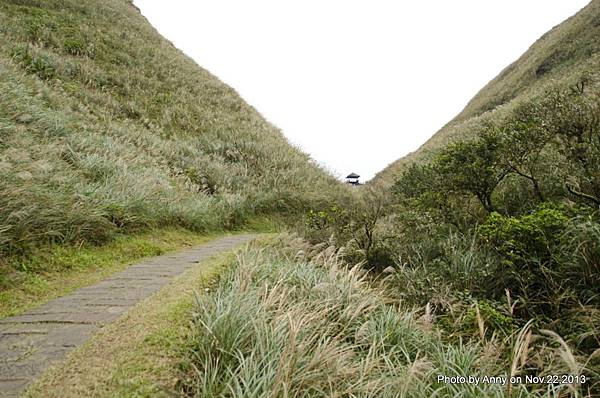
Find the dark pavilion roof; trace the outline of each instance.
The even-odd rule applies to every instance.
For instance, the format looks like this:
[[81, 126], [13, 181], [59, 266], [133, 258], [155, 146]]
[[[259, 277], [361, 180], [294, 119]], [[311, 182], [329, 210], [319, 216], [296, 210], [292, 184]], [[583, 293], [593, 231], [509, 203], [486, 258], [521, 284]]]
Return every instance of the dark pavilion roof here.
[[358, 178], [360, 177], [359, 175], [355, 173], [352, 173], [350, 174], [345, 178], [350, 179]]

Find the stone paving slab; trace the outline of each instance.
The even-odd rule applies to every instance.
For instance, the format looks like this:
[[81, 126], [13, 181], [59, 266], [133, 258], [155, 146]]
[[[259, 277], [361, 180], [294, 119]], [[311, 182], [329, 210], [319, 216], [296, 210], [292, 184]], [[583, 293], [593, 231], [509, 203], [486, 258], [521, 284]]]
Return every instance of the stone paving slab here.
[[215, 254], [227, 251], [256, 237], [255, 235], [238, 235], [219, 239], [194, 248], [144, 260], [94, 285], [82, 288], [66, 296], [56, 299], [18, 316], [0, 319], [0, 397], [18, 397], [35, 378], [56, 361], [63, 359], [70, 351], [81, 345], [95, 334], [104, 325], [114, 321], [134, 305], [161, 289], [175, 277]]

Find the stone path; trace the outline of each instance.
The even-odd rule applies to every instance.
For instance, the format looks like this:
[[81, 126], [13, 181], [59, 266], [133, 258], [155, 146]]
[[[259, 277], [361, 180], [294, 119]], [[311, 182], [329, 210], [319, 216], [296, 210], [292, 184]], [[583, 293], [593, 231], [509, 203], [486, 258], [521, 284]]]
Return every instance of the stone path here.
[[18, 397], [29, 384], [54, 362], [65, 357], [67, 353], [85, 342], [104, 325], [113, 321], [138, 302], [158, 291], [175, 277], [200, 262], [215, 254], [227, 251], [240, 244], [253, 239], [257, 235], [238, 235], [219, 239], [191, 249], [148, 259], [133, 265], [105, 280], [94, 285], [79, 289], [69, 295], [57, 299], [19, 316], [0, 319], [0, 397]]

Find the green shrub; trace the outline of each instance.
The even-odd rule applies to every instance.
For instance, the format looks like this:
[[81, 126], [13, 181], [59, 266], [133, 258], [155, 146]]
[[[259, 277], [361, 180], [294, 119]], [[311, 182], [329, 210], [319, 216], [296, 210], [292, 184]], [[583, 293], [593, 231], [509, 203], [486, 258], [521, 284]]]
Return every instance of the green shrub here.
[[504, 154], [500, 134], [491, 127], [481, 132], [474, 140], [454, 143], [443, 149], [433, 162], [433, 169], [441, 177], [443, 193], [464, 193], [471, 194], [479, 200], [483, 208], [488, 212], [494, 211], [493, 194], [497, 187], [511, 171], [503, 162]]
[[52, 58], [45, 54], [31, 51], [28, 47], [18, 47], [12, 50], [13, 57], [21, 66], [28, 73], [36, 74], [40, 79], [45, 80], [53, 79], [56, 75], [56, 67]]
[[530, 262], [545, 263], [552, 261], [552, 248], [558, 244], [559, 237], [568, 219], [563, 206], [547, 203], [540, 206], [534, 211], [529, 214], [517, 217], [505, 216], [498, 213], [492, 213], [483, 225], [479, 226], [479, 233], [482, 240], [493, 247], [500, 254], [507, 265], [522, 265]]
[[348, 210], [340, 207], [340, 205], [333, 205], [319, 210], [313, 209], [309, 209], [304, 216], [304, 221], [301, 229], [304, 237], [313, 243], [318, 243], [327, 241], [332, 238], [337, 245], [344, 245], [350, 240], [350, 228], [351, 216]]
[[546, 203], [539, 206], [536, 210], [529, 214], [517, 217], [503, 216], [497, 213], [492, 213], [483, 225], [478, 228], [479, 235], [483, 243], [490, 246], [498, 255], [500, 259], [500, 266], [496, 271], [495, 277], [501, 287], [508, 289], [513, 295], [525, 299], [525, 306], [530, 305], [529, 311], [535, 312], [536, 306], [542, 305], [555, 295], [558, 286], [562, 283], [558, 265], [560, 238], [568, 219], [565, 209], [559, 205]]
[[66, 37], [63, 43], [63, 47], [65, 52], [71, 55], [78, 56], [89, 55], [88, 50], [88, 44], [84, 37]]
[[[490, 300], [482, 299], [476, 301], [475, 305], [471, 307], [467, 314], [466, 320], [473, 325], [477, 325], [477, 317], [480, 316], [486, 330], [487, 336], [491, 338], [496, 333], [503, 337], [509, 336], [515, 332], [517, 328], [515, 320], [510, 316], [506, 314], [506, 305], [500, 305], [497, 303]], [[477, 333], [472, 333], [473, 335]]]

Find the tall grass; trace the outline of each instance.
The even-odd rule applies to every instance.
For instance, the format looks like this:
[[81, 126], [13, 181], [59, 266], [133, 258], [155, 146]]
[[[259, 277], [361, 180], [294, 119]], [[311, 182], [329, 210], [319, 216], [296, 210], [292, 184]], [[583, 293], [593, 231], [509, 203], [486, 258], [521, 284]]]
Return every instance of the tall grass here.
[[[421, 310], [406, 308], [393, 301], [357, 267], [347, 267], [335, 251], [328, 249], [319, 254], [300, 240], [288, 236], [265, 247], [251, 247], [240, 253], [229, 271], [210, 295], [198, 297], [191, 334], [187, 342], [187, 359], [182, 365], [183, 373], [182, 391], [186, 396], [205, 397], [273, 397], [277, 396], [370, 397], [421, 397], [444, 396], [478, 397], [563, 396], [569, 391], [578, 392], [578, 386], [549, 387], [544, 385], [460, 384], [444, 383], [438, 376], [503, 376], [520, 374], [523, 364], [532, 365], [525, 356], [531, 333], [529, 327], [507, 338], [482, 341], [475, 340], [452, 342], [445, 341]], [[497, 352], [515, 352], [515, 366], [511, 366], [510, 359]], [[554, 371], [571, 370], [557, 362]], [[581, 365], [573, 356], [574, 364]]]
[[310, 203], [328, 200], [326, 191], [339, 189], [334, 179], [310, 161], [309, 157], [288, 143], [279, 130], [270, 124], [232, 89], [198, 66], [155, 31], [128, 0], [88, 1], [37, 0], [0, 2], [0, 256], [26, 252], [33, 246], [49, 243], [103, 242], [111, 238], [115, 231], [127, 232], [167, 225], [182, 226], [195, 231], [236, 228], [255, 215], [299, 211]]

